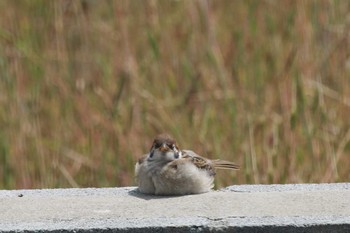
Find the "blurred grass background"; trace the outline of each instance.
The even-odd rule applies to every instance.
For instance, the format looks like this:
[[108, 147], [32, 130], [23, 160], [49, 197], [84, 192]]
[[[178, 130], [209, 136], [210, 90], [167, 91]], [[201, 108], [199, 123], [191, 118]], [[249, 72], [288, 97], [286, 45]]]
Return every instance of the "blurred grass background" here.
[[220, 171], [217, 177], [217, 188], [231, 184], [256, 183], [346, 182], [350, 179], [350, 0], [281, 1], [266, 0], [222, 1], [132, 1], [82, 0], [76, 1], [15, 0], [0, 2], [0, 189], [34, 188], [128, 186], [134, 184], [133, 166], [137, 158], [148, 151], [155, 135], [167, 131], [177, 139], [181, 148], [190, 148], [207, 157], [227, 159], [241, 164], [242, 168], [239, 172]]

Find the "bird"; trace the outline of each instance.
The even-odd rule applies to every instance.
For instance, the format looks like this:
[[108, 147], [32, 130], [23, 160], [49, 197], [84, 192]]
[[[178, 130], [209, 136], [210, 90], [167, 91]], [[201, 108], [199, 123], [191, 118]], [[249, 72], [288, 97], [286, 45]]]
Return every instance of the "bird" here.
[[216, 160], [212, 160], [201, 156], [190, 150], [180, 150], [175, 139], [168, 134], [163, 133], [155, 137], [149, 153], [143, 155], [137, 162], [135, 166], [135, 175], [138, 188], [141, 193], [153, 195], [179, 195], [198, 194], [208, 192], [213, 188], [214, 177], [216, 173], [216, 169], [231, 169], [235, 170], [239, 169], [239, 165], [232, 162], [218, 159]]

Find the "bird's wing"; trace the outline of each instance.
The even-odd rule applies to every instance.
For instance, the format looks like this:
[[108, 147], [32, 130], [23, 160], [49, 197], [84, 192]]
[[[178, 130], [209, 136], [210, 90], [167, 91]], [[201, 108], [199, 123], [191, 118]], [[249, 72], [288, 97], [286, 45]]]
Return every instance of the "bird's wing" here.
[[210, 167], [210, 169], [216, 168], [217, 169], [239, 169], [239, 165], [236, 164], [232, 162], [223, 160], [211, 160], [204, 158], [201, 156], [190, 150], [183, 150], [183, 158], [191, 158], [193, 163], [198, 167], [200, 168], [207, 169]]
[[146, 159], [148, 155], [149, 154], [145, 154], [139, 158], [137, 162], [137, 163], [141, 165]]
[[190, 150], [183, 150], [182, 153], [183, 153], [182, 158], [188, 160], [194, 164], [194, 165], [200, 169], [203, 169], [208, 171], [210, 175], [215, 175], [215, 170], [213, 165], [210, 160], [208, 160], [200, 156], [194, 152]]

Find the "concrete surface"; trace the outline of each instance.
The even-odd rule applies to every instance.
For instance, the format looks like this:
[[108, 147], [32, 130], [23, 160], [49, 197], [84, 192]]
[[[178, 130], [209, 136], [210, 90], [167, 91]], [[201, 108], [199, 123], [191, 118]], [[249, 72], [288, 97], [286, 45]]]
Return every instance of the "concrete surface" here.
[[42, 232], [46, 231], [57, 232], [220, 232], [350, 232], [350, 183], [340, 183], [338, 184], [259, 185], [244, 185], [232, 186], [225, 189], [204, 194], [172, 197], [162, 197], [143, 195], [139, 193], [135, 187], [117, 188], [60, 189], [0, 191], [0, 232], [16, 232], [20, 231], [33, 232]]

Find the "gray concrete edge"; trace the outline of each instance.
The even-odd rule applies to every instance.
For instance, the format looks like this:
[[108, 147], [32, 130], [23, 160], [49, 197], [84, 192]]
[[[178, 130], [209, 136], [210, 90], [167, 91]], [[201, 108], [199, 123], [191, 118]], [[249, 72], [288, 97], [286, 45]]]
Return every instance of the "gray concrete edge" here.
[[[65, 219], [50, 219], [50, 221], [32, 223], [20, 222], [8, 224], [0, 222], [0, 232], [41, 232], [45, 231], [58, 232], [89, 232], [93, 231], [104, 232], [167, 232], [170, 230], [178, 232], [204, 232], [223, 231], [230, 232], [231, 230], [237, 232], [278, 232], [282, 230], [286, 232], [350, 232], [350, 215], [312, 216], [287, 216], [282, 217], [274, 216], [255, 217], [241, 216], [230, 216], [223, 218], [209, 218], [205, 216], [194, 216], [190, 218], [169, 218], [165, 217], [138, 219], [119, 219], [122, 221], [115, 221], [115, 219], [97, 219], [93, 222], [82, 219], [67, 219], [65, 223]], [[137, 193], [137, 187], [124, 187], [120, 188], [96, 188], [74, 189], [52, 189], [30, 190], [4, 190], [0, 191], [0, 198], [9, 198], [30, 196], [39, 197], [45, 197], [66, 196], [68, 192], [70, 196], [93, 197], [97, 196], [112, 195], [118, 197], [124, 197], [132, 195], [142, 195]], [[350, 183], [334, 183], [332, 184], [298, 184], [276, 185], [236, 185], [220, 190], [222, 192], [244, 192], [248, 193], [269, 192], [310, 191], [341, 190], [350, 190]], [[169, 197], [153, 197], [163, 199]]]

